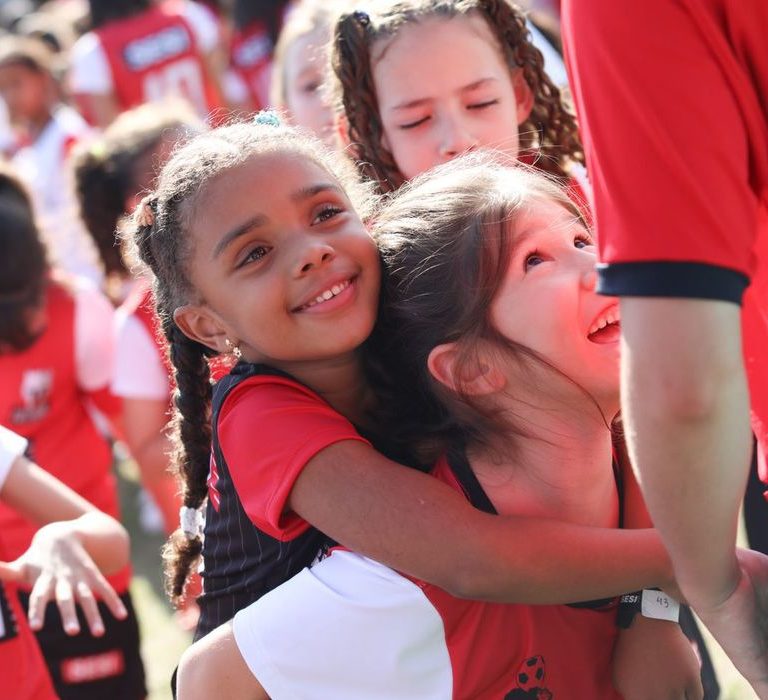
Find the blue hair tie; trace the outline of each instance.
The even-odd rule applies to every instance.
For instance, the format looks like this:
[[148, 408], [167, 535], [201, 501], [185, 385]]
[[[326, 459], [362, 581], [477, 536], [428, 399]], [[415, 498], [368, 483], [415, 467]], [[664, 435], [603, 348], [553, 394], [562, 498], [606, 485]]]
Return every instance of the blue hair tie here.
[[254, 118], [254, 123], [265, 126], [278, 127], [282, 125], [277, 113], [273, 110], [261, 110]]

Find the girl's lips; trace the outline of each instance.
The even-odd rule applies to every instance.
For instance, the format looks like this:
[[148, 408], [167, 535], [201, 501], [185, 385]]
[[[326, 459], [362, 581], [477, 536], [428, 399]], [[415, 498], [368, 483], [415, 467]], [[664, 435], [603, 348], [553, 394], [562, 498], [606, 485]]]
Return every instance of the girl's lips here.
[[329, 299], [325, 299], [322, 301], [314, 301], [294, 310], [294, 313], [299, 313], [320, 314], [332, 312], [344, 306], [354, 298], [357, 288], [357, 276], [348, 280], [345, 287], [338, 293]]
[[605, 344], [618, 343], [620, 339], [621, 331], [619, 323], [612, 323], [587, 336], [589, 341], [598, 344]]

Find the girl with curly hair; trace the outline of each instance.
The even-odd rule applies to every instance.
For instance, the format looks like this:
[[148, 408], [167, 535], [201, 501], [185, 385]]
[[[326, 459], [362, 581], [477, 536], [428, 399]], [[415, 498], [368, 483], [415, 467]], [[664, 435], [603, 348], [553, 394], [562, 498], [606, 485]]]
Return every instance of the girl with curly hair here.
[[574, 174], [573, 165], [583, 164], [583, 151], [574, 116], [565, 105], [559, 89], [545, 73], [542, 55], [532, 43], [523, 13], [508, 0], [409, 0], [405, 2], [372, 2], [362, 11], [342, 12], [335, 26], [332, 55], [335, 101], [343, 132], [364, 172], [385, 192], [398, 188], [403, 182], [466, 151], [488, 146], [527, 162], [544, 171], [569, 180]]

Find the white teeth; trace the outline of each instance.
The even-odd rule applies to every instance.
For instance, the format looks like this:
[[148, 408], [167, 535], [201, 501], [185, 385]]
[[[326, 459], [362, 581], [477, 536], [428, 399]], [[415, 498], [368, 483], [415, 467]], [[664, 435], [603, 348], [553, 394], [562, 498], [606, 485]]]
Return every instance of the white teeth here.
[[332, 286], [331, 288], [324, 291], [313, 300], [306, 304], [305, 304], [303, 308], [309, 308], [325, 301], [329, 300], [342, 292], [350, 285], [350, 279], [343, 282]]
[[593, 323], [589, 330], [588, 335], [591, 335], [611, 324], [619, 323], [620, 318], [617, 307], [615, 307], [608, 310]]

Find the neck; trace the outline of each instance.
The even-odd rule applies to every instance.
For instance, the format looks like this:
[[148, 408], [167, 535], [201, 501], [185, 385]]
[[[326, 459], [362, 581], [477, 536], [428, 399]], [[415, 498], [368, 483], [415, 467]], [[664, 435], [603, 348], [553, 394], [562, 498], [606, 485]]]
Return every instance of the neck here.
[[617, 525], [618, 505], [615, 480], [612, 468], [612, 445], [610, 432], [593, 406], [591, 410], [558, 411], [542, 409], [530, 411], [522, 428], [526, 435], [515, 439], [513, 457], [502, 448], [470, 451], [469, 457], [472, 469], [499, 513], [545, 517], [586, 525], [613, 527]]
[[287, 372], [322, 396], [334, 409], [356, 424], [364, 426], [366, 409], [371, 397], [367, 381], [358, 352], [353, 352], [346, 355], [313, 362], [280, 363], [278, 368]]

